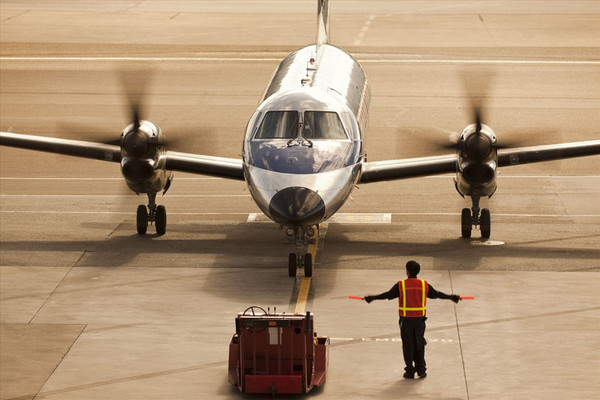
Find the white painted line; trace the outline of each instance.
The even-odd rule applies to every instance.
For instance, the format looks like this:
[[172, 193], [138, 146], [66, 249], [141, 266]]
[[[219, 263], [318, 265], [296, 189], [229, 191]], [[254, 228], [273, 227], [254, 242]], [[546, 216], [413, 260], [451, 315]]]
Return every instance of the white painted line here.
[[141, 62], [148, 61], [156, 62], [167, 61], [183, 61], [206, 62], [216, 62], [220, 61], [235, 62], [279, 62], [283, 60], [283, 58], [273, 58], [263, 57], [259, 58], [255, 57], [210, 57], [135, 57], [125, 56], [117, 57], [103, 56], [99, 57], [91, 56], [57, 56], [49, 57], [45, 56], [21, 57], [12, 57], [0, 57], [0, 62], [11, 61], [94, 61], [92, 62], [108, 61], [112, 62], [117, 61], [137, 61]]
[[[24, 214], [32, 213], [45, 214], [107, 214], [130, 215], [135, 215], [135, 212], [101, 211], [62, 211], [40, 210], [1, 210], [0, 213], [7, 214], [15, 214], [19, 213]], [[247, 215], [247, 222], [273, 222], [263, 214], [242, 212], [169, 212], [168, 215]], [[493, 213], [492, 217], [545, 218], [600, 218], [600, 214], [565, 214], [561, 215], [557, 214], [505, 214]], [[336, 222], [332, 220], [336, 215], [326, 222], [331, 223], [357, 223], [386, 224], [391, 223], [391, 218], [388, 219], [387, 215], [392, 216], [450, 216], [455, 217], [461, 214], [457, 212], [451, 213], [385, 213], [381, 214], [383, 222]], [[370, 216], [376, 214], [366, 214]], [[356, 216], [361, 214], [352, 214]]]
[[527, 65], [600, 65], [600, 61], [586, 60], [495, 60], [491, 59], [483, 60], [471, 60], [451, 59], [447, 60], [439, 59], [364, 59], [358, 61], [363, 64], [368, 63], [395, 64], [484, 64]]
[[[327, 223], [352, 224], [387, 224], [391, 223], [391, 213], [337, 213], [328, 220]], [[272, 222], [267, 216], [261, 213], [253, 213], [248, 216], [247, 222], [256, 222], [260, 223], [267, 222]]]
[[329, 223], [350, 224], [387, 224], [391, 223], [391, 213], [337, 213], [329, 219]]
[[361, 44], [362, 40], [369, 29], [372, 22], [375, 17], [375, 15], [370, 15], [365, 23], [359, 32], [357, 36], [357, 39], [353, 42], [354, 46], [357, 46]]
[[[0, 177], [0, 180], [29, 180], [52, 181], [56, 180], [73, 181], [82, 181], [80, 180], [89, 181], [124, 181], [124, 178], [120, 177]], [[179, 177], [174, 179], [178, 181], [185, 180], [224, 180], [227, 178], [207, 177]]]
[[[589, 218], [600, 217], [600, 214], [578, 214], [576, 215], [568, 214], [509, 214], [492, 213], [492, 217], [535, 217], [544, 218], [548, 217], [557, 218]], [[458, 216], [461, 214], [457, 212], [453, 213], [391, 213], [392, 215], [397, 216]]]
[[[71, 57], [67, 56], [63, 57], [41, 57], [0, 57], [0, 62], [15, 61], [63, 61], [106, 62], [124, 61], [151, 62], [184, 61], [197, 62], [280, 62], [284, 58], [226, 57]], [[519, 65], [600, 65], [600, 60], [516, 60], [474, 59], [364, 59], [358, 58], [359, 63], [405, 64], [504, 64], [508, 65], [512, 64]]]
[[[401, 342], [401, 338], [399, 337], [369, 337], [347, 338], [337, 338], [333, 337], [329, 339], [332, 343], [337, 342], [347, 342], [351, 341], [370, 342], [379, 342], [383, 343], [394, 342]], [[453, 343], [455, 339], [445, 338], [440, 339], [436, 338], [429, 339], [428, 337], [427, 342], [430, 343]]]
[[[33, 198], [37, 197], [42, 198], [134, 198], [143, 197], [143, 193], [139, 196], [135, 194], [131, 194], [123, 195], [119, 194], [99, 195], [82, 195], [60, 194], [0, 194], [0, 198]], [[229, 195], [225, 194], [211, 195], [169, 195], [164, 197], [173, 198], [250, 198], [250, 195]]]
[[[29, 214], [33, 213], [38, 214], [82, 214], [87, 215], [98, 214], [105, 215], [109, 214], [118, 215], [135, 215], [135, 212], [128, 212], [106, 211], [60, 211], [38, 210], [18, 210], [6, 211], [2, 210], [0, 213], [5, 214]], [[187, 212], [189, 213], [181, 212], [168, 212], [168, 216], [180, 215], [189, 216], [194, 215], [198, 216], [207, 215], [248, 215], [248, 212]]]
[[[29, 180], [34, 181], [94, 181], [123, 181], [123, 177], [0, 177], [0, 180], [21, 180], [25, 181]], [[600, 179], [600, 175], [510, 175], [498, 174], [498, 177], [502, 179]], [[175, 181], [193, 181], [216, 180], [230, 180], [226, 178], [210, 177], [176, 177]], [[446, 179], [454, 177], [456, 174], [445, 174], [441, 175], [421, 177], [424, 179]]]

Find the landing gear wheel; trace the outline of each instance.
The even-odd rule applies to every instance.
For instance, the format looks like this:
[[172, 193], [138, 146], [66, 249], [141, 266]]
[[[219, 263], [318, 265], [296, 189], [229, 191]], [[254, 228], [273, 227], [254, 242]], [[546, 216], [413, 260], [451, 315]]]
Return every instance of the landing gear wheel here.
[[159, 235], [164, 235], [166, 231], [166, 209], [163, 205], [159, 205], [156, 209], [155, 221], [156, 233]]
[[312, 275], [312, 254], [308, 253], [306, 253], [304, 257], [304, 273], [305, 277], [311, 277]]
[[462, 209], [461, 220], [461, 225], [462, 237], [465, 238], [470, 238], [471, 236], [472, 221], [471, 216], [471, 212], [469, 208], [464, 208]]
[[490, 237], [491, 229], [491, 219], [490, 210], [486, 208], [485, 208], [481, 210], [480, 223], [481, 234], [482, 238], [488, 239]]
[[289, 253], [288, 272], [290, 277], [294, 277], [296, 276], [297, 268], [297, 261], [296, 254], [294, 253]]
[[148, 212], [146, 206], [142, 205], [139, 205], [137, 209], [137, 216], [136, 220], [137, 230], [138, 234], [142, 235], [146, 234], [147, 230], [148, 222]]

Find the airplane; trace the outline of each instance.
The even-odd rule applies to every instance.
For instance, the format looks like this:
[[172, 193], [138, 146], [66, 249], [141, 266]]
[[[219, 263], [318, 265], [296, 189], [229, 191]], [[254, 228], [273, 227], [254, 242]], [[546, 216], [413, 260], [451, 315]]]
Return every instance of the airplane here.
[[463, 197], [471, 197], [472, 207], [463, 209], [461, 216], [461, 236], [470, 239], [473, 226], [479, 226], [483, 238], [490, 238], [491, 218], [489, 209], [480, 209], [479, 202], [482, 197], [490, 197], [496, 192], [498, 168], [537, 162], [600, 154], [600, 140], [509, 148], [501, 147], [493, 130], [482, 122], [480, 107], [474, 106], [474, 122], [465, 127], [456, 143], [451, 146], [456, 152], [447, 155], [377, 161], [368, 161], [362, 140], [367, 128], [371, 93], [365, 73], [360, 64], [346, 51], [329, 43], [329, 0], [317, 0], [317, 35], [315, 43], [292, 52], [280, 63], [267, 86], [260, 103], [250, 118], [245, 131], [241, 159], [210, 156], [171, 151], [163, 131], [154, 123], [140, 118], [139, 105], [132, 101], [132, 121], [122, 132], [117, 144], [104, 143], [0, 132], [0, 145], [42, 151], [119, 163], [126, 183], [133, 192], [147, 194], [149, 205], [138, 205], [136, 217], [137, 234], [144, 235], [152, 222], [158, 235], [166, 234], [166, 213], [165, 206], [156, 204], [156, 193], [166, 193], [171, 185], [174, 171], [192, 173], [245, 181], [255, 203], [268, 218], [286, 228], [286, 239], [295, 244], [296, 251], [288, 254], [288, 274], [293, 278], [302, 267], [305, 277], [312, 277], [313, 261], [307, 245], [315, 243], [318, 227], [342, 207], [358, 184], [453, 173], [456, 190]]

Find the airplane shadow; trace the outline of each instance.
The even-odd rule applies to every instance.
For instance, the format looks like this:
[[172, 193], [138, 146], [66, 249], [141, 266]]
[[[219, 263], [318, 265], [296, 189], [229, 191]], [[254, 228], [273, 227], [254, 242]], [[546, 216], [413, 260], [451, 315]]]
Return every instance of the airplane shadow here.
[[[232, 223], [210, 222], [201, 224], [195, 223], [173, 224], [165, 236], [133, 234], [135, 228], [132, 223], [123, 223], [105, 240], [62, 241], [58, 240], [2, 241], [1, 253], [5, 266], [12, 257], [11, 253], [28, 254], [29, 265], [45, 265], [35, 260], [50, 253], [66, 253], [70, 252], [83, 254], [74, 266], [111, 268], [128, 267], [207, 268], [208, 272], [205, 283], [201, 289], [220, 297], [220, 288], [238, 285], [242, 287], [254, 281], [264, 279], [274, 282], [285, 282], [290, 279], [287, 275], [287, 253], [294, 251], [293, 245], [285, 244], [283, 231], [280, 226], [272, 223]], [[430, 259], [425, 268], [436, 270], [553, 270], [552, 265], [567, 259], [579, 260], [580, 270], [598, 269], [597, 260], [600, 254], [596, 249], [562, 246], [555, 240], [500, 245], [496, 246], [474, 245], [479, 239], [469, 240], [454, 238], [425, 242], [407, 240], [407, 234], [398, 225], [347, 225], [331, 224], [325, 239], [320, 241], [315, 266], [315, 277], [323, 270], [360, 269], [391, 269], [396, 262], [400, 270], [408, 259]], [[326, 294], [335, 282], [319, 284], [319, 295]], [[244, 300], [244, 293], [240, 290], [239, 298]], [[565, 241], [578, 238], [565, 236]]]

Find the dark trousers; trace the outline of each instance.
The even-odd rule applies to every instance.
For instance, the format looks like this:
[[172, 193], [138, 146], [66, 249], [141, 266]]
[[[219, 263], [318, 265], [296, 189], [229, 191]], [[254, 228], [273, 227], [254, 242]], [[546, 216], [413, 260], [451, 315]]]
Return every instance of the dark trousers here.
[[420, 375], [424, 374], [426, 370], [425, 353], [425, 348], [426, 342], [424, 337], [426, 317], [404, 317], [399, 320], [400, 327], [403, 350], [403, 354], [406, 367], [405, 370], [407, 373], [412, 374], [416, 371]]

